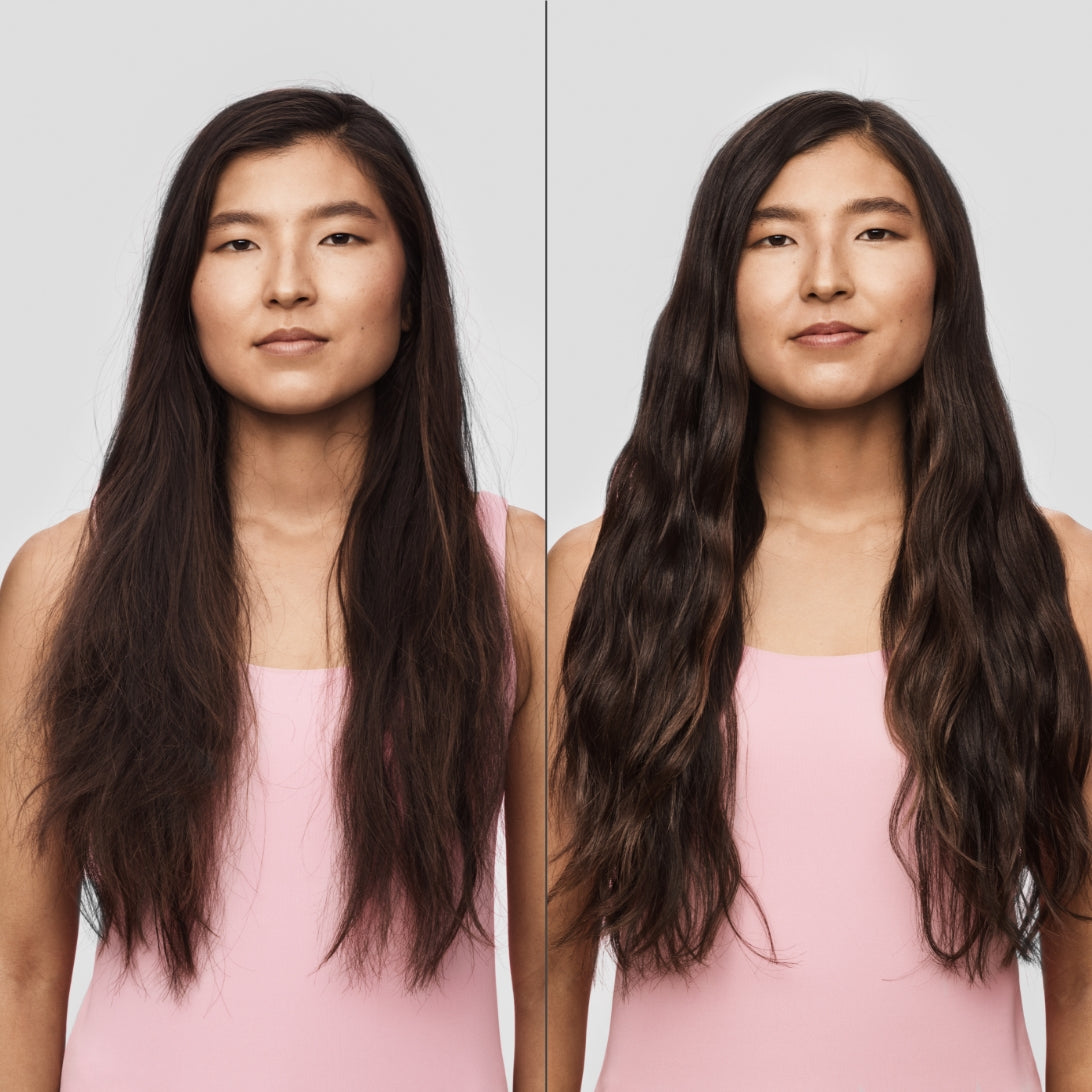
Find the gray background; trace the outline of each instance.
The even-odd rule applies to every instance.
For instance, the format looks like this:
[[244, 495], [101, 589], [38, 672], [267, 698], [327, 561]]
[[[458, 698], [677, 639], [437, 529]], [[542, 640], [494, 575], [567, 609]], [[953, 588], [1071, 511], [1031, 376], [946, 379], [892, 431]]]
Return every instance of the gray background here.
[[[848, 1], [833, 7], [791, 1], [772, 5], [551, 1], [548, 10], [548, 163], [549, 527], [551, 539], [600, 513], [608, 470], [632, 425], [648, 337], [669, 292], [693, 194], [711, 155], [739, 125], [765, 105], [791, 92], [828, 87], [885, 100], [906, 115], [930, 141], [955, 178], [969, 209], [978, 245], [996, 360], [1011, 403], [1033, 493], [1040, 502], [1092, 524], [1092, 494], [1086, 478], [1091, 358], [1088, 333], [1092, 220], [1086, 211], [1091, 163], [1087, 117], [1092, 89], [1087, 53], [1088, 11], [1054, 2], [989, 9], [929, 0], [909, 6]], [[609, 1015], [610, 968], [603, 968], [593, 1000], [585, 1083], [590, 1089], [599, 1068]], [[1027, 1019], [1040, 1066], [1044, 1041], [1041, 987], [1034, 969], [1024, 975]]]
[[[409, 135], [445, 228], [479, 415], [492, 447], [482, 460], [483, 483], [528, 508], [543, 510], [543, 115], [542, 6], [529, 0], [379, 4], [195, 2], [169, 8], [112, 0], [94, 5], [23, 5], [5, 16], [5, 135], [3, 292], [7, 303], [0, 427], [5, 517], [0, 523], [0, 566], [29, 534], [87, 505], [117, 406], [140, 276], [161, 192], [185, 143], [211, 114], [234, 98], [286, 83], [322, 82], [355, 91], [386, 111]], [[599, 513], [608, 469], [631, 426], [648, 335], [668, 292], [693, 192], [710, 156], [738, 124], [778, 96], [827, 86], [886, 99], [931, 140], [962, 189], [976, 231], [996, 353], [1037, 499], [1092, 524], [1092, 496], [1084, 484], [1090, 355], [1086, 333], [1092, 224], [1084, 208], [1089, 182], [1087, 12], [1053, 0], [1010, 14], [972, 14], [936, 0], [887, 9], [853, 0], [832, 9], [791, 2], [764, 9], [725, 4], [552, 0], [549, 6], [549, 493], [551, 538]], [[589, 1078], [598, 1072], [609, 1007], [609, 975], [596, 991], [589, 1045]], [[1042, 1052], [1041, 998], [1031, 974], [1024, 984], [1033, 1044]], [[73, 994], [81, 994], [90, 965], [87, 941], [82, 944]]]
[[[432, 194], [446, 240], [479, 421], [482, 484], [535, 511], [544, 507], [544, 14], [541, 5], [508, 0], [382, 4], [193, 1], [168, 5], [108, 0], [94, 4], [9, 4], [4, 17], [5, 60], [0, 80], [5, 105], [2, 282], [5, 307], [0, 438], [4, 515], [0, 525], [0, 568], [30, 534], [88, 505], [119, 401], [141, 278], [161, 196], [182, 150], [204, 122], [232, 100], [279, 85], [317, 83], [355, 92], [386, 112], [406, 133]], [[503, 1044], [510, 1059], [511, 1015], [501, 916], [498, 958]], [[77, 959], [70, 1019], [88, 982], [94, 947], [85, 930]]]

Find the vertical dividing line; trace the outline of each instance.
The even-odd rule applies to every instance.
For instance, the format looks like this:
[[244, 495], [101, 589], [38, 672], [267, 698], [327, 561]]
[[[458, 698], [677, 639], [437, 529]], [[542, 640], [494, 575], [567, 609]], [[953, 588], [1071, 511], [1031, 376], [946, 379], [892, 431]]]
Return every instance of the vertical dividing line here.
[[[543, 82], [544, 96], [543, 109], [544, 173], [543, 232], [544, 276], [543, 280], [544, 394], [543, 402], [544, 420], [543, 434], [545, 449], [544, 467], [544, 517], [546, 524], [543, 549], [547, 549], [550, 540], [549, 483], [549, 419], [550, 389], [549, 348], [549, 238], [548, 231], [549, 209], [549, 31], [548, 0], [543, 1]], [[546, 682], [544, 713], [546, 720], [543, 733], [544, 761], [543, 767], [545, 820], [543, 826], [543, 889], [545, 898], [543, 947], [545, 1003], [542, 1065], [545, 1084], [549, 1088], [548, 1058], [549, 1054], [549, 980], [550, 976], [549, 949], [549, 837], [550, 791], [549, 777], [550, 761], [549, 734], [550, 693], [548, 669], [549, 661], [548, 635], [543, 641], [543, 677]], [[550, 590], [547, 579], [544, 602], [548, 612]], [[546, 614], [541, 621], [545, 630]]]

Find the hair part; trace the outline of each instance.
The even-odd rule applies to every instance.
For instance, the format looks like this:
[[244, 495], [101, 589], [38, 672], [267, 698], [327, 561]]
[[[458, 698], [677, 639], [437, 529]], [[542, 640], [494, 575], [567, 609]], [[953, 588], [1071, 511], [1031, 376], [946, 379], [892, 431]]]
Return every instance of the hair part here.
[[1081, 790], [1090, 763], [1092, 695], [1088, 667], [1068, 606], [1064, 565], [1055, 537], [1027, 492], [1011, 419], [989, 350], [983, 296], [969, 221], [958, 191], [934, 152], [901, 116], [883, 104], [832, 91], [786, 97], [747, 122], [716, 154], [696, 194], [673, 289], [651, 337], [635, 426], [612, 471], [600, 536], [577, 600], [564, 653], [559, 696], [561, 731], [552, 769], [554, 790], [571, 832], [554, 892], [586, 892], [561, 943], [607, 936], [623, 980], [690, 971], [708, 959], [739, 895], [752, 897], [733, 835], [738, 727], [733, 695], [744, 647], [746, 576], [764, 533], [765, 514], [755, 475], [758, 405], [739, 346], [734, 289], [744, 240], [758, 201], [790, 159], [844, 135], [856, 136], [891, 160], [915, 191], [936, 264], [933, 326], [920, 371], [908, 382], [905, 466], [908, 495], [901, 545], [882, 608], [887, 723], [907, 765], [891, 814], [891, 844], [916, 884], [924, 938], [937, 961], [979, 980], [1000, 960], [1032, 955], [1042, 912], [1066, 914], [1092, 864], [1092, 846]]
[[[228, 398], [207, 374], [197, 343], [189, 297], [219, 180], [228, 164], [244, 154], [273, 151], [316, 136], [336, 141], [377, 187], [398, 230], [406, 257], [404, 301], [411, 320], [390, 370], [375, 384], [375, 422], [335, 565], [349, 675], [343, 725], [335, 755], [335, 788], [341, 827], [341, 914], [328, 950], [361, 974], [382, 955], [398, 954], [410, 986], [423, 986], [440, 975], [445, 954], [460, 935], [488, 938], [481, 911], [491, 886], [495, 827], [504, 784], [509, 649], [500, 577], [477, 520], [473, 461], [450, 287], [429, 199], [406, 143], [383, 114], [351, 94], [283, 88], [230, 105], [204, 127], [185, 153], [166, 196], [151, 256], [123, 404], [107, 453], [86, 536], [41, 673], [36, 709], [45, 734], [48, 767], [41, 785], [40, 840], [57, 839], [87, 880], [93, 897], [85, 909], [101, 936], [117, 936], [129, 964], [138, 945], [155, 943], [170, 987], [181, 993], [198, 973], [200, 952], [214, 934], [224, 829], [253, 715], [245, 668], [249, 643], [245, 586], [226, 478]], [[395, 918], [401, 950], [393, 953]]]

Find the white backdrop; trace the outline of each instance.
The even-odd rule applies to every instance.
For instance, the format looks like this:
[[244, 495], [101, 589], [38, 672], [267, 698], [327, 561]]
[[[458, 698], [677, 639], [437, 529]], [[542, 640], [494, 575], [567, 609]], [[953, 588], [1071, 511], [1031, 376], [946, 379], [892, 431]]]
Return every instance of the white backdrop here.
[[[4, 518], [0, 524], [0, 570], [28, 535], [88, 505], [119, 402], [141, 279], [161, 197], [182, 151], [205, 121], [230, 101], [277, 86], [307, 83], [354, 91], [388, 114], [408, 137], [431, 192], [448, 250], [469, 375], [475, 388], [482, 486], [540, 513], [544, 507], [544, 14], [541, 5], [500, 0], [371, 3], [199, 0], [166, 5], [114, 0], [9, 6], [4, 15], [4, 162], [0, 191], [4, 209], [2, 283], [6, 308], [0, 438]], [[70, 1021], [89, 979], [93, 948], [86, 930], [81, 937], [70, 1007]], [[499, 958], [504, 1046], [510, 1060], [511, 999], [506, 987], [502, 928]]]
[[[975, 229], [997, 362], [1013, 410], [1031, 485], [1038, 500], [1092, 525], [1092, 493], [1087, 478], [1092, 358], [1087, 330], [1092, 221], [1082, 210], [1092, 165], [1087, 118], [1092, 88], [1086, 52], [1090, 29], [1087, 9], [1054, 0], [1002, 10], [924, 0], [911, 6], [848, 0], [834, 7], [785, 0], [775, 5], [636, 0], [551, 0], [548, 9], [548, 498], [550, 539], [600, 513], [609, 468], [631, 429], [649, 334], [669, 291], [694, 191], [713, 153], [739, 125], [767, 104], [795, 91], [830, 88], [882, 99], [901, 111], [930, 141], [960, 186]], [[609, 1016], [610, 972], [605, 966], [593, 997], [585, 1085], [590, 1089], [599, 1069]], [[1041, 982], [1032, 970], [1024, 975], [1027, 1020], [1041, 1067], [1044, 1041]]]

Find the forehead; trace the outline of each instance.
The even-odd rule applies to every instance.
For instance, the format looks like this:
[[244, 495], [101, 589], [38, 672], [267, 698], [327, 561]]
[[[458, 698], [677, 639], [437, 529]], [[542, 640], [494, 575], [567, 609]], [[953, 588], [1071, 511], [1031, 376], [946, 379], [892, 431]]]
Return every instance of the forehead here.
[[760, 199], [759, 205], [779, 205], [792, 206], [807, 214], [822, 215], [841, 209], [854, 200], [882, 196], [894, 198], [908, 207], [916, 217], [920, 213], [913, 188], [905, 176], [874, 146], [855, 136], [845, 134], [789, 160]]
[[286, 213], [318, 205], [350, 200], [355, 200], [378, 211], [384, 207], [378, 189], [353, 158], [336, 142], [323, 138], [308, 138], [282, 149], [244, 153], [231, 160], [219, 179], [213, 201], [212, 214], [227, 208]]

